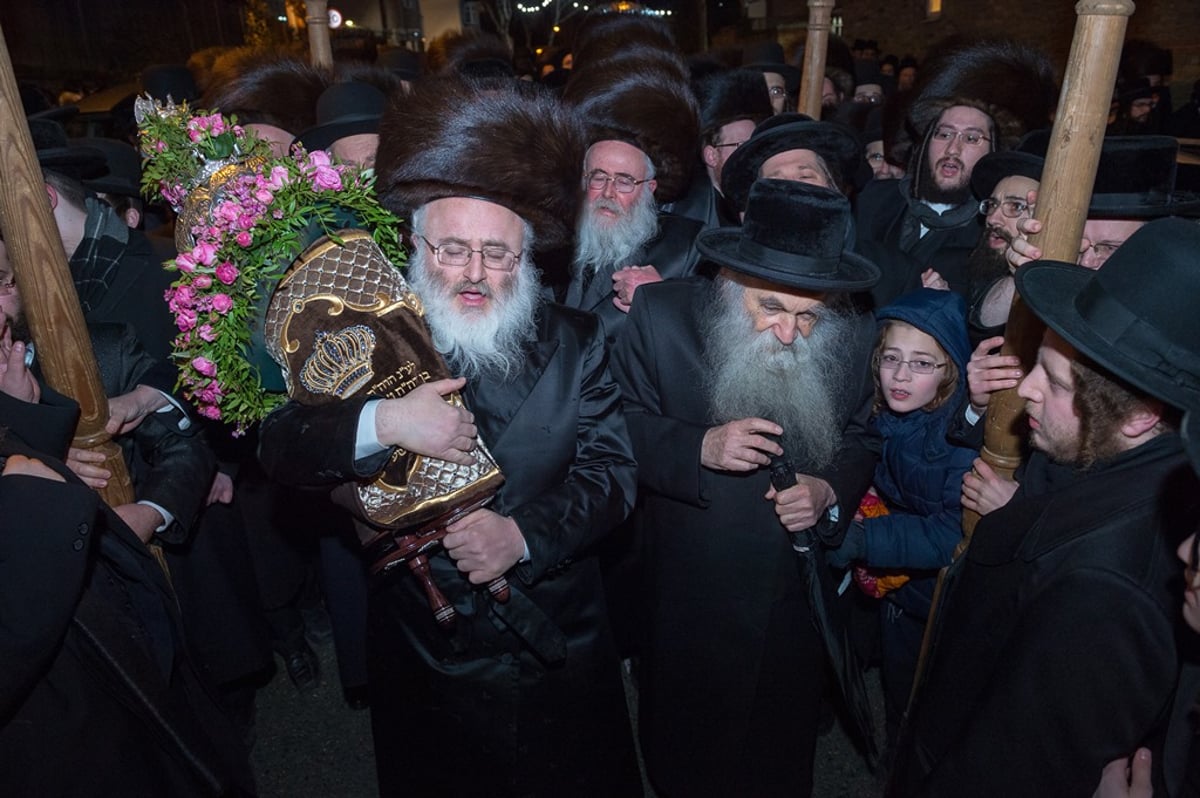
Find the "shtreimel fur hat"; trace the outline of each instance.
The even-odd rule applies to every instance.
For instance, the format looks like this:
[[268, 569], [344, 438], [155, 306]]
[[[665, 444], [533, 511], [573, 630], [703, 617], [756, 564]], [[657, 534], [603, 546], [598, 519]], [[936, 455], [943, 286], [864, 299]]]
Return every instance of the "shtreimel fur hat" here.
[[501, 86], [491, 82], [486, 86], [453, 76], [418, 80], [409, 94], [395, 96], [380, 121], [380, 143], [376, 163], [378, 197], [386, 207], [407, 218], [417, 208], [433, 200], [450, 197], [478, 197], [509, 208], [532, 225], [539, 249], [551, 249], [570, 242], [580, 197], [580, 178], [585, 148], [583, 130], [577, 118], [548, 92], [533, 84], [514, 81]]
[[671, 71], [648, 62], [622, 63], [607, 67], [600, 63], [584, 70], [577, 70], [564, 90], [563, 101], [576, 109], [589, 128], [588, 144], [603, 140], [621, 140], [644, 151], [654, 165], [657, 183], [655, 198], [658, 203], [669, 202], [682, 196], [689, 185], [692, 167], [699, 161], [699, 115], [697, 102], [689, 84]]

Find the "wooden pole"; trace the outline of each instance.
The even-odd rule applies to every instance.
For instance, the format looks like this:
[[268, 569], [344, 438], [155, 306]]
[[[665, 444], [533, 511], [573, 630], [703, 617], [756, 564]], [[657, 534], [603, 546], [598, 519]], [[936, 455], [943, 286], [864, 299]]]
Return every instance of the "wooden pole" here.
[[[1076, 4], [1077, 22], [1038, 195], [1035, 217], [1043, 223], [1043, 231], [1030, 240], [1042, 250], [1044, 259], [1072, 262], [1076, 261], [1098, 163], [1127, 23], [1135, 8], [1132, 0], [1081, 0]], [[1023, 410], [1023, 401], [1012, 388], [992, 395], [989, 400], [981, 458], [1002, 476], [1011, 477], [1020, 461], [1021, 432], [1018, 423]], [[1020, 356], [1026, 374], [1031, 367], [1045, 326], [1026, 308], [1019, 295], [1015, 295], [1006, 328], [1003, 353]], [[967, 540], [973, 531], [977, 515], [964, 513], [964, 529]]]
[[35, 150], [24, 115], [6, 42], [0, 27], [0, 175], [0, 223], [43, 375], [51, 388], [78, 401], [82, 412], [74, 441], [75, 447], [102, 451], [107, 456], [104, 465], [114, 475], [100, 494], [112, 507], [134, 501], [132, 485], [120, 450], [104, 429], [109, 417], [108, 406], [86, 326], [57, 227], [52, 215]]
[[834, 0], [808, 0], [809, 17], [803, 67], [798, 110], [814, 119], [820, 119], [822, 91], [825, 69], [827, 46]]
[[332, 67], [333, 61], [329, 30], [328, 7], [327, 0], [306, 0], [306, 24], [308, 32], [311, 62], [314, 66], [327, 67]]

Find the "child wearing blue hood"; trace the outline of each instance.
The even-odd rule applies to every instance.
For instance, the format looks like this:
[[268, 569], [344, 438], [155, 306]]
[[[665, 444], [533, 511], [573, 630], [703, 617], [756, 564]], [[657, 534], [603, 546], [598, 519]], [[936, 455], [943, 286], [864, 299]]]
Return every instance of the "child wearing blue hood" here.
[[911, 579], [886, 595], [880, 605], [884, 686], [890, 739], [907, 704], [938, 569], [950, 563], [955, 547], [962, 538], [960, 495], [963, 474], [970, 469], [977, 451], [949, 443], [945, 432], [955, 410], [961, 407], [966, 388], [966, 365], [971, 352], [967, 331], [967, 307], [956, 292], [922, 288], [904, 295], [877, 313], [880, 331], [872, 365], [876, 378], [876, 426], [882, 437], [882, 454], [872, 486], [889, 511], [886, 515], [865, 518], [849, 527], [845, 542], [829, 560], [837, 566], [856, 560], [870, 567], [906, 573]]

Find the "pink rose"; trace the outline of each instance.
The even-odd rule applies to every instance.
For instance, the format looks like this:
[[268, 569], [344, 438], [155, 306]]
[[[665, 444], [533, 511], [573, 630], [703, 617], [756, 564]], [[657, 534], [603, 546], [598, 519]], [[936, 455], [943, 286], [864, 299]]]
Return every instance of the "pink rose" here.
[[238, 276], [238, 269], [232, 263], [225, 261], [220, 264], [216, 267], [215, 274], [216, 278], [226, 285], [230, 285], [234, 283]]
[[189, 138], [193, 143], [198, 142], [204, 137], [202, 132], [195, 130], [190, 130], [188, 133]]
[[199, 327], [196, 332], [199, 337], [206, 342], [213, 342], [216, 338], [216, 334], [213, 330], [211, 324], [204, 324]]
[[251, 234], [247, 231], [243, 230], [237, 234], [235, 239], [237, 244], [242, 247], [245, 248], [250, 246], [253, 240]]
[[197, 273], [192, 282], [192, 286], [197, 289], [202, 290], [210, 288], [212, 284], [212, 279], [209, 275], [201, 273]]
[[186, 285], [181, 285], [173, 289], [170, 289], [168, 299], [169, 308], [173, 311], [177, 311], [185, 309], [193, 309], [195, 302], [195, 294], [192, 288]]
[[159, 153], [165, 152], [167, 149], [167, 145], [164, 141], [160, 140], [154, 143], [154, 150]]
[[184, 272], [190, 273], [194, 271], [196, 264], [195, 257], [190, 253], [179, 253], [175, 260], [175, 264], [178, 269]]
[[213, 310], [223, 315], [227, 313], [233, 308], [234, 304], [233, 300], [226, 294], [219, 293], [212, 297], [212, 306]]
[[190, 308], [181, 308], [176, 313], [176, 322], [177, 328], [183, 332], [191, 330], [196, 324], [196, 312]]
[[221, 412], [220, 408], [214, 405], [204, 405], [199, 409], [199, 413], [205, 417], [214, 420], [219, 420], [221, 417]]
[[206, 241], [202, 241], [195, 246], [191, 253], [193, 258], [200, 263], [206, 266], [211, 266], [213, 262], [217, 249], [215, 245]]
[[237, 226], [244, 230], [249, 230], [254, 227], [257, 220], [255, 215], [250, 213], [243, 213], [238, 217]]
[[254, 194], [255, 199], [264, 205], [270, 204], [274, 198], [274, 194], [269, 190], [265, 188], [257, 189]]
[[225, 124], [223, 119], [219, 113], [210, 116], [207, 120], [210, 123], [211, 131], [214, 136], [222, 134], [225, 130]]
[[343, 188], [340, 174], [336, 169], [326, 166], [318, 166], [311, 176], [313, 186], [315, 190], [330, 190], [339, 191]]
[[236, 221], [241, 212], [241, 208], [237, 203], [227, 200], [220, 203], [214, 212], [214, 216], [220, 220], [231, 223]]
[[307, 162], [306, 166], [311, 167], [319, 167], [328, 166], [332, 163], [329, 154], [323, 150], [314, 150], [308, 154]]
[[217, 370], [214, 362], [202, 356], [197, 356], [191, 360], [192, 367], [199, 373], [205, 376], [211, 377], [215, 376]]

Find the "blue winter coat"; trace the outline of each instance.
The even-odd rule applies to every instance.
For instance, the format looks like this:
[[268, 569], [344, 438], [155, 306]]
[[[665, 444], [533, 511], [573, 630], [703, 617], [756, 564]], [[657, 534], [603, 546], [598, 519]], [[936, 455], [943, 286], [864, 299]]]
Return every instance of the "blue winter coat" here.
[[881, 323], [891, 319], [904, 321], [934, 337], [960, 369], [956, 393], [934, 411], [917, 410], [900, 416], [885, 408], [873, 420], [883, 439], [882, 455], [875, 472], [874, 486], [890, 514], [865, 520], [866, 543], [865, 562], [871, 566], [915, 572], [912, 580], [887, 597], [918, 617], [927, 617], [938, 568], [949, 564], [955, 547], [961, 539], [961, 480], [977, 455], [975, 450], [951, 444], [944, 435], [953, 412], [960, 407], [966, 390], [965, 377], [970, 348], [967, 336], [966, 307], [960, 296], [952, 292], [920, 289], [903, 296], [877, 314]]

